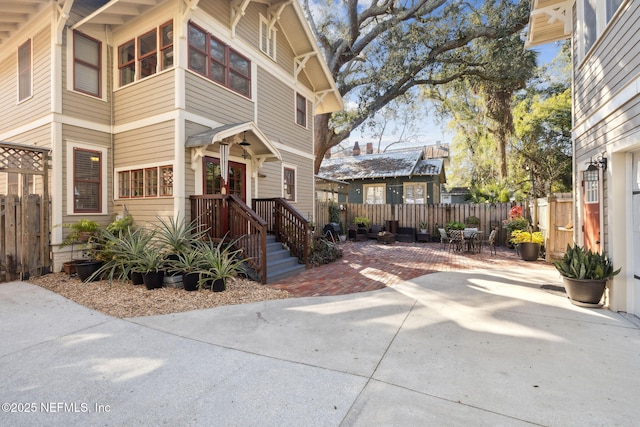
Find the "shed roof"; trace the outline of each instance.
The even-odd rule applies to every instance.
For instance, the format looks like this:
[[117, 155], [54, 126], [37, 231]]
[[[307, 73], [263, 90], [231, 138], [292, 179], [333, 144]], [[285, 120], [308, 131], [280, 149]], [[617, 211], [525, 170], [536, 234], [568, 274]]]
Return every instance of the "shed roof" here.
[[369, 154], [331, 159], [324, 159], [319, 171], [319, 177], [341, 180], [350, 180], [374, 178], [405, 177], [431, 175], [440, 175], [443, 167], [443, 159], [422, 159], [422, 150], [418, 149], [388, 153]]

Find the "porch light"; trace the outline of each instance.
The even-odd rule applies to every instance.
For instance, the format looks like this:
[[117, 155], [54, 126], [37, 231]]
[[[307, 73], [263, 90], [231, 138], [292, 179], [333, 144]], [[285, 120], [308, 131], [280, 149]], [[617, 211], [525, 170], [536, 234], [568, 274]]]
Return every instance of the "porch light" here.
[[603, 154], [599, 156], [594, 160], [591, 157], [588, 163], [587, 164], [589, 165], [587, 169], [588, 171], [592, 171], [596, 170], [601, 169], [604, 171], [602, 172], [606, 171], [608, 162], [604, 152], [603, 153]]
[[242, 145], [243, 153], [243, 159], [246, 159], [247, 157], [247, 153], [245, 147], [247, 147], [251, 145], [246, 139], [246, 131], [244, 131], [243, 135], [243, 139], [239, 144], [241, 147]]

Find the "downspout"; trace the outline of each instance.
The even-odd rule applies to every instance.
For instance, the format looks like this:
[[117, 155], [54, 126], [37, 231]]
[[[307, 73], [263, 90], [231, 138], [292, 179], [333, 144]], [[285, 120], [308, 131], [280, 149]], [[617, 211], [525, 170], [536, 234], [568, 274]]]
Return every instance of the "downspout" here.
[[[111, 48], [111, 44], [109, 26], [105, 24], [104, 28], [106, 48], [106, 57], [107, 61], [106, 68], [107, 72], [105, 77], [106, 81], [106, 90], [109, 101], [109, 125], [110, 133], [109, 137], [110, 141], [110, 159], [111, 163], [110, 172], [112, 176], [112, 185], [110, 190], [112, 210], [115, 212], [115, 194], [117, 187], [117, 178], [115, 175], [115, 159], [114, 148], [115, 144], [114, 131], [114, 103], [113, 80], [113, 74], [109, 71], [113, 70], [113, 56]], [[123, 216], [126, 216], [126, 206], [123, 210]]]

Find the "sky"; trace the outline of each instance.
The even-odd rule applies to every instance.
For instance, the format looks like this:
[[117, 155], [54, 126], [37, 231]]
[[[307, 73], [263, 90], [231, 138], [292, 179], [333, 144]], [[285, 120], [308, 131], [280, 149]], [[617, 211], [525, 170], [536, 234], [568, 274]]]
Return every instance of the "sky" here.
[[[438, 142], [443, 143], [450, 144], [454, 135], [447, 128], [447, 123], [438, 123], [433, 116], [427, 115], [420, 120], [421, 124], [414, 138], [407, 142], [397, 143], [390, 146], [388, 145], [398, 140], [399, 131], [393, 131], [398, 128], [398, 124], [393, 123], [388, 127], [380, 145], [382, 151], [387, 145], [391, 149], [398, 149], [412, 147], [420, 147], [430, 145], [436, 145]], [[353, 132], [351, 136], [339, 145], [349, 151], [357, 140], [362, 150], [365, 147], [367, 142], [373, 142], [376, 150], [378, 145], [378, 138], [372, 136], [370, 131], [358, 129]], [[560, 45], [556, 43], [552, 43], [546, 45], [538, 46], [532, 49], [539, 52], [538, 61], [538, 66], [550, 63], [559, 51]]]

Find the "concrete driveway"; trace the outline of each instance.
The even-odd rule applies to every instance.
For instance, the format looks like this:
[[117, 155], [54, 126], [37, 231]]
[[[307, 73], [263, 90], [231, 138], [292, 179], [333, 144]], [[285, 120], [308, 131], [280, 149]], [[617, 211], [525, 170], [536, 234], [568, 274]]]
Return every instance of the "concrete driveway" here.
[[523, 270], [510, 272], [482, 270], [430, 274], [377, 291], [347, 295], [280, 300], [154, 317], [115, 319], [83, 307], [36, 286], [18, 282], [0, 284], [0, 376], [2, 380], [0, 426], [45, 425], [137, 425], [306, 426], [539, 425], [568, 426], [603, 425], [638, 426], [640, 378], [640, 330], [629, 318], [611, 311], [576, 307], [560, 294], [539, 288], [543, 285], [560, 285], [557, 272]]

